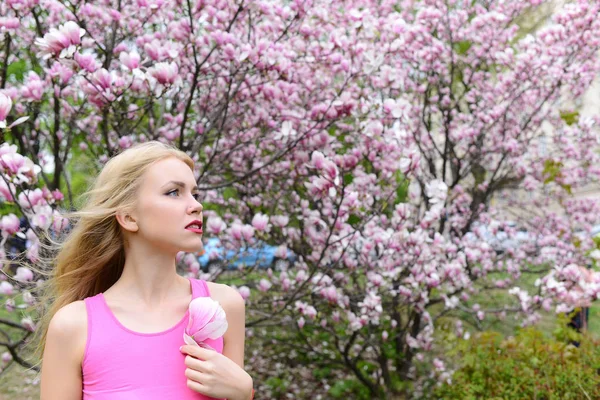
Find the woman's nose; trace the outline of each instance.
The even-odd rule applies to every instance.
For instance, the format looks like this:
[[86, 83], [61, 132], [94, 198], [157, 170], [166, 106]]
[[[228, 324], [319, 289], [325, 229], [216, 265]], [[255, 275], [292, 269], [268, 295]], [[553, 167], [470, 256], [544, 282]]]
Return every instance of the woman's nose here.
[[201, 203], [194, 199], [193, 204], [190, 205], [188, 210], [190, 214], [195, 212], [198, 213], [202, 211], [203, 209], [203, 207]]

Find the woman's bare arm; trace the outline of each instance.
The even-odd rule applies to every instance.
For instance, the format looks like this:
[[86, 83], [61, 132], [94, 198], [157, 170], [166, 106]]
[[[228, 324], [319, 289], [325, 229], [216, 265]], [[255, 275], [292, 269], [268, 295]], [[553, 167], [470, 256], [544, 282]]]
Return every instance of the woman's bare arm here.
[[60, 309], [54, 316], [49, 324], [43, 357], [41, 373], [41, 400], [82, 400], [82, 379], [81, 366], [87, 339], [87, 314], [84, 301], [76, 301]]
[[218, 301], [225, 311], [228, 324], [228, 328], [224, 336], [224, 341], [223, 354], [244, 369], [245, 324], [245, 302], [239, 293], [234, 289], [226, 285], [218, 284], [209, 282], [209, 289], [211, 293], [211, 298]]

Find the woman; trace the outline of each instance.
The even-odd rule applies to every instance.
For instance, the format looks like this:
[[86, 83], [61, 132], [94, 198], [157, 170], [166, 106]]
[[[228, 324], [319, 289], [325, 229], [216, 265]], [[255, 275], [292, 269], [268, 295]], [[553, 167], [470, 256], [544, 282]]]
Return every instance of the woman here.
[[[78, 220], [58, 253], [54, 274], [48, 282], [51, 305], [42, 322], [39, 352], [43, 351], [41, 375], [41, 400], [57, 400], [202, 399], [219, 398], [247, 400], [253, 397], [252, 378], [243, 370], [245, 325], [244, 302], [238, 292], [228, 286], [179, 276], [176, 272], [176, 254], [181, 251], [196, 252], [202, 245], [202, 207], [193, 173], [193, 162], [185, 153], [157, 142], [150, 142], [133, 147], [116, 156], [106, 164], [89, 193], [87, 204], [77, 214]], [[209, 296], [220, 303], [226, 313], [228, 329], [222, 338], [206, 342], [216, 351], [184, 344], [183, 333], [188, 321], [188, 304], [197, 296]]]

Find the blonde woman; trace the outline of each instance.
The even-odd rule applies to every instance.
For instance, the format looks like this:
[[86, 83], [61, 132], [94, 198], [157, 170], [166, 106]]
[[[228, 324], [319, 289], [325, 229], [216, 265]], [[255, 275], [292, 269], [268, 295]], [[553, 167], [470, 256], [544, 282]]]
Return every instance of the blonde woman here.
[[[243, 298], [229, 286], [183, 277], [176, 273], [176, 254], [181, 251], [196, 252], [201, 247], [202, 229], [202, 206], [193, 173], [193, 161], [185, 153], [157, 142], [151, 142], [135, 146], [114, 157], [104, 167], [88, 195], [87, 203], [77, 214], [77, 221], [58, 254], [47, 291], [51, 304], [42, 322], [38, 353], [42, 354], [41, 383], [41, 400], [169, 400], [224, 398], [232, 400], [247, 400], [253, 397], [252, 378], [243, 370], [245, 322]], [[206, 343], [217, 351], [183, 345], [183, 333], [188, 320], [188, 304], [197, 296], [209, 296], [220, 303], [226, 313], [228, 328], [223, 337]]]

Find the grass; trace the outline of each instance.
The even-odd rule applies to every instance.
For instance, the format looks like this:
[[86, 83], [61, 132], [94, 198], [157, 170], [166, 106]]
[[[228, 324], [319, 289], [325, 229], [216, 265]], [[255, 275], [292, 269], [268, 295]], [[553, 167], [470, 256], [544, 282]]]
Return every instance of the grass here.
[[0, 376], [0, 400], [31, 400], [40, 398], [40, 391], [39, 382], [35, 379], [37, 374], [36, 372], [27, 370], [16, 363], [12, 363]]
[[600, 304], [595, 303], [590, 307], [589, 318], [589, 322], [588, 329], [591, 334], [600, 339]]
[[[31, 400], [40, 398], [39, 389], [39, 383], [37, 380], [37, 371], [29, 370], [16, 363], [11, 361], [0, 373], [0, 400]], [[5, 309], [4, 304], [0, 304], [0, 318], [17, 322], [21, 319], [20, 311], [15, 311], [11, 314]], [[7, 333], [12, 341], [17, 341], [22, 337], [22, 333], [14, 329], [8, 328], [0, 325], [0, 328]], [[0, 353], [4, 353], [7, 349], [0, 345]]]

